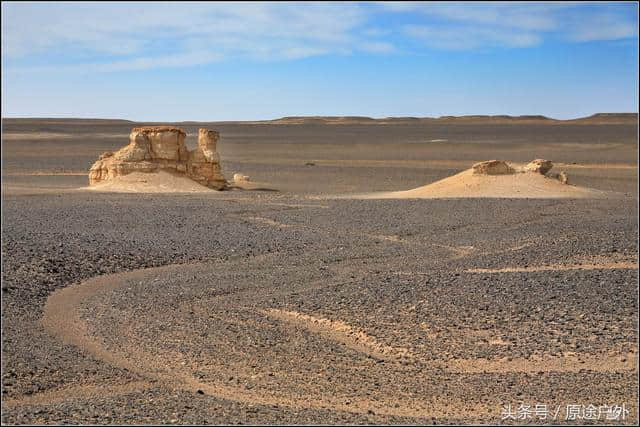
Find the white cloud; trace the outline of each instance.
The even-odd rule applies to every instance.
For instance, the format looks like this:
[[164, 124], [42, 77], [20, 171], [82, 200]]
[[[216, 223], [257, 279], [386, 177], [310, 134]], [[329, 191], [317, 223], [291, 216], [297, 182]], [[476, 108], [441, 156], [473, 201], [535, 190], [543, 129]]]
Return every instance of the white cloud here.
[[[288, 60], [329, 54], [346, 55], [359, 51], [383, 54], [404, 51], [402, 44], [414, 40], [429, 48], [458, 50], [491, 47], [530, 47], [541, 43], [550, 36], [573, 42], [622, 39], [637, 36], [637, 8], [580, 7], [573, 3], [559, 4], [453, 3], [402, 2], [377, 4], [344, 2], [336, 3], [214, 3], [159, 2], [149, 3], [13, 3], [2, 2], [2, 41], [3, 59], [12, 72], [41, 70], [70, 72], [83, 70], [120, 71], [168, 67], [194, 66], [237, 57], [265, 60]], [[403, 14], [403, 19], [394, 19]]]
[[179, 42], [183, 39], [197, 40], [220, 49], [243, 47], [245, 52], [249, 54], [253, 45], [260, 47], [266, 43], [297, 43], [304, 47], [307, 43], [344, 44], [352, 40], [351, 30], [363, 20], [364, 16], [359, 6], [351, 4], [311, 4], [307, 5], [268, 3], [180, 3], [131, 4], [127, 3], [103, 4], [19, 4], [3, 5], [3, 41], [6, 55], [19, 56], [42, 52], [50, 49], [59, 50], [70, 47], [87, 49], [102, 53], [125, 54], [144, 50], [163, 40]]
[[611, 13], [600, 13], [602, 14], [574, 17], [568, 23], [568, 38], [573, 41], [584, 42], [602, 40], [614, 40], [637, 37], [638, 33], [637, 20], [622, 20], [619, 15]]
[[114, 72], [143, 70], [155, 68], [173, 68], [186, 67], [207, 64], [219, 61], [223, 58], [210, 52], [190, 52], [183, 54], [160, 56], [143, 56], [130, 59], [107, 62], [100, 62], [71, 64], [17, 67], [7, 71], [12, 74], [41, 73], [93, 73]]
[[382, 8], [397, 13], [404, 12], [425, 17], [428, 23], [404, 26], [404, 32], [431, 47], [445, 49], [471, 49], [496, 46], [511, 47], [527, 47], [539, 44], [549, 37], [571, 42], [582, 42], [602, 40], [613, 40], [637, 37], [637, 8], [630, 4], [615, 5], [601, 4], [596, 7], [575, 3], [465, 3], [381, 2]]
[[541, 5], [531, 4], [485, 3], [445, 3], [405, 2], [393, 2], [389, 3], [381, 3], [384, 7], [397, 12], [415, 12], [454, 22], [463, 22], [477, 24], [495, 25], [518, 28], [525, 30], [548, 30], [557, 27], [558, 23], [556, 18], [551, 12], [567, 7], [562, 5], [546, 4]]

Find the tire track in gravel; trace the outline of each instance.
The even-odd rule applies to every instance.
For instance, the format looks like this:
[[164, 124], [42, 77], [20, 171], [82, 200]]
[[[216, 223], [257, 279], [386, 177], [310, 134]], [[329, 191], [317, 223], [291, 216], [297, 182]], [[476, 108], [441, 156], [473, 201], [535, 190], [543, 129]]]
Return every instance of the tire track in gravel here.
[[416, 358], [408, 349], [393, 347], [380, 342], [363, 331], [353, 327], [342, 321], [323, 318], [313, 316], [302, 313], [277, 309], [263, 310], [266, 315], [291, 324], [300, 326], [309, 331], [320, 334], [327, 339], [334, 340], [344, 344], [348, 347], [361, 353], [366, 354], [378, 360], [385, 360], [391, 358], [397, 360], [405, 358]]
[[[569, 353], [558, 356], [541, 356], [526, 358], [486, 359], [481, 358], [467, 359], [453, 359], [446, 362], [426, 359], [406, 348], [392, 347], [378, 341], [361, 330], [353, 327], [343, 321], [320, 318], [302, 313], [275, 309], [271, 309], [263, 312], [269, 316], [306, 329], [311, 332], [319, 334], [330, 340], [334, 340], [345, 344], [350, 348], [381, 360], [389, 359], [398, 360], [407, 359], [415, 361], [453, 373], [496, 373], [577, 372], [584, 370], [603, 372], [625, 372], [634, 370], [637, 363], [637, 351], [621, 354], [595, 354]], [[502, 345], [506, 344], [499, 340], [495, 340], [489, 343], [495, 345]]]
[[558, 264], [518, 267], [517, 266], [492, 269], [483, 269], [481, 268], [465, 270], [465, 272], [470, 273], [490, 274], [497, 273], [528, 272], [551, 271], [582, 270], [591, 270], [624, 269], [638, 269], [638, 262], [620, 261], [612, 261], [608, 262], [591, 262], [572, 264]]
[[[188, 371], [162, 359], [162, 355], [144, 352], [134, 342], [113, 352], [107, 349], [101, 338], [91, 334], [88, 327], [79, 314], [79, 309], [85, 300], [114, 291], [132, 281], [143, 281], [159, 274], [165, 274], [184, 269], [186, 265], [170, 265], [96, 277], [75, 285], [58, 290], [51, 294], [46, 303], [42, 322], [48, 332], [106, 362], [139, 375], [144, 379], [137, 385], [141, 388], [152, 384], [215, 396], [219, 398], [251, 404], [276, 405], [293, 409], [327, 409], [363, 414], [374, 413], [394, 416], [425, 417], [444, 416], [455, 419], [457, 414], [464, 413], [466, 417], [473, 415], [480, 417], [495, 417], [497, 408], [491, 404], [477, 404], [470, 407], [467, 402], [450, 399], [446, 401], [417, 399], [391, 399], [382, 401], [354, 398], [346, 402], [341, 398], [328, 393], [321, 396], [310, 396], [290, 395], [276, 392], [260, 393], [238, 387], [218, 383], [202, 382]], [[17, 400], [12, 404], [28, 404], [37, 402], [43, 404], [58, 402], [63, 397], [55, 392]], [[128, 386], [117, 388], [104, 388], [101, 397], [110, 394], [121, 394]], [[89, 398], [93, 395], [90, 388], [70, 396]], [[367, 349], [359, 348], [367, 354]]]
[[[79, 284], [60, 289], [51, 294], [46, 303], [42, 323], [50, 333], [108, 363], [140, 375], [143, 381], [130, 385], [134, 388], [162, 386], [211, 395], [224, 399], [252, 404], [277, 405], [295, 409], [326, 409], [365, 414], [373, 411], [378, 414], [415, 417], [446, 417], [454, 420], [457, 414], [479, 417], [495, 417], [497, 408], [493, 404], [485, 403], [469, 406], [468, 402], [457, 399], [438, 400], [438, 396], [409, 398], [388, 395], [383, 399], [354, 398], [347, 402], [331, 393], [303, 396], [287, 390], [257, 391], [229, 385], [220, 381], [204, 382], [195, 377], [189, 369], [177, 365], [160, 352], [143, 351], [141, 346], [134, 342], [128, 343], [115, 351], [108, 349], [103, 339], [94, 335], [80, 314], [80, 309], [88, 299], [106, 295], [134, 281], [143, 282], [159, 275], [188, 271], [190, 266], [199, 267], [205, 264], [186, 264], [151, 268], [95, 277]], [[351, 349], [371, 357], [396, 361], [402, 359], [418, 361], [434, 369], [455, 373], [474, 373], [537, 372], [541, 371], [576, 372], [584, 369], [602, 372], [616, 372], [634, 370], [637, 358], [635, 354], [624, 355], [624, 362], [616, 355], [607, 358], [602, 355], [573, 355], [558, 357], [545, 357], [539, 360], [529, 359], [496, 360], [460, 359], [450, 361], [424, 360], [407, 350], [392, 347], [341, 320], [332, 320], [285, 310], [255, 307], [261, 313], [294, 327], [302, 328], [324, 339], [342, 343]], [[22, 405], [32, 402], [49, 403], [60, 401], [62, 395], [53, 392], [19, 400]], [[306, 284], [305, 289], [331, 285], [338, 277], [325, 278]], [[90, 386], [73, 392], [70, 397], [90, 398], [94, 395]], [[123, 394], [129, 385], [104, 389], [106, 394]], [[278, 291], [288, 293], [294, 289]]]

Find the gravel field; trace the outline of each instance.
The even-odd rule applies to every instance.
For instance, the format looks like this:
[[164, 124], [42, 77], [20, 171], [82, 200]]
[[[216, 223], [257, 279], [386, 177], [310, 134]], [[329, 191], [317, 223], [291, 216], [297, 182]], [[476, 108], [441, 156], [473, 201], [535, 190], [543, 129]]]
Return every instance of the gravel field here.
[[[360, 147], [364, 164], [357, 167], [356, 154], [345, 141], [344, 159], [353, 157], [351, 166], [340, 164], [334, 148], [318, 151], [317, 128], [299, 129], [285, 137], [308, 141], [310, 151], [282, 154], [266, 141], [271, 157], [256, 139], [268, 127], [259, 127], [221, 150], [224, 173], [240, 170], [283, 191], [234, 191], [189, 195], [108, 194], [77, 191], [87, 177], [30, 175], [40, 170], [76, 170], [86, 163], [83, 158], [46, 157], [65, 140], [27, 140], [44, 148], [37, 155], [24, 155], [16, 141], [3, 145], [11, 160], [3, 165], [2, 238], [2, 418], [4, 424], [188, 423], [199, 424], [381, 424], [514, 423], [503, 419], [504, 406], [545, 404], [563, 409], [555, 423], [576, 424], [564, 417], [567, 404], [624, 405], [629, 411], [622, 423], [638, 423], [638, 255], [637, 162], [625, 156], [634, 151], [632, 132], [603, 128], [553, 131], [555, 140], [596, 144], [588, 138], [607, 137], [612, 141], [603, 158], [601, 148], [577, 150], [581, 159], [594, 163], [611, 161], [615, 168], [568, 168], [579, 183], [623, 194], [615, 199], [561, 199], [350, 200], [324, 197], [329, 194], [407, 189], [451, 175], [464, 167], [445, 163], [424, 168], [404, 158], [385, 166], [373, 164], [380, 152]], [[2, 130], [13, 132], [64, 132], [52, 124], [14, 123]], [[467, 156], [450, 155], [451, 161], [505, 156], [516, 149], [482, 154], [483, 146]], [[325, 141], [344, 141], [362, 130], [345, 128], [325, 136]], [[477, 132], [478, 138], [498, 134], [505, 140], [536, 130]], [[520, 152], [528, 157], [544, 135], [531, 138]], [[95, 159], [105, 144], [90, 142], [86, 157]], [[471, 145], [463, 130], [453, 129], [448, 136]], [[131, 124], [124, 123], [99, 132], [126, 133]], [[435, 139], [443, 130], [431, 129], [420, 134]], [[395, 137], [406, 142], [417, 129]], [[67, 127], [65, 133], [90, 131]], [[316, 161], [317, 166], [305, 166], [304, 159]], [[530, 417], [517, 423], [539, 423]], [[561, 144], [548, 149], [560, 153]]]

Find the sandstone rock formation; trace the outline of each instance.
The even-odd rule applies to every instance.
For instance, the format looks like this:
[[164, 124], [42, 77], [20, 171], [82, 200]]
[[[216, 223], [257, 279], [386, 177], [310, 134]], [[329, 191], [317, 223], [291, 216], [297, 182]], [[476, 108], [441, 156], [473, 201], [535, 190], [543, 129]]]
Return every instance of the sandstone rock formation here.
[[542, 159], [535, 159], [523, 167], [513, 168], [504, 161], [494, 160], [486, 161], [477, 163], [472, 166], [471, 171], [473, 175], [506, 175], [518, 173], [530, 173], [539, 174], [549, 178], [557, 179], [564, 184], [568, 184], [568, 175], [563, 170], [559, 173], [548, 173], [553, 168], [553, 164], [551, 161]]
[[538, 173], [543, 175], [549, 178], [553, 178], [559, 181], [564, 184], [568, 184], [569, 182], [568, 176], [566, 172], [562, 171], [558, 173], [548, 173], [553, 167], [553, 163], [550, 161], [542, 159], [536, 159], [527, 164], [523, 169], [523, 172], [529, 172]]
[[540, 173], [540, 174], [545, 175], [552, 169], [553, 163], [550, 161], [542, 159], [535, 159], [529, 163], [524, 167], [524, 171]]
[[90, 169], [89, 176], [89, 186], [134, 172], [154, 172], [160, 170], [166, 170], [184, 175], [207, 187], [220, 190], [227, 188], [227, 182], [221, 173], [216, 146], [219, 136], [218, 132], [200, 128], [198, 138], [198, 146], [194, 151], [189, 151], [184, 144], [186, 133], [180, 128], [169, 126], [150, 126], [131, 129], [129, 145], [114, 153], [109, 152], [103, 153]]
[[506, 162], [497, 160], [492, 160], [476, 163], [472, 167], [473, 174], [480, 175], [502, 175], [511, 174], [515, 173], [515, 170], [509, 166]]

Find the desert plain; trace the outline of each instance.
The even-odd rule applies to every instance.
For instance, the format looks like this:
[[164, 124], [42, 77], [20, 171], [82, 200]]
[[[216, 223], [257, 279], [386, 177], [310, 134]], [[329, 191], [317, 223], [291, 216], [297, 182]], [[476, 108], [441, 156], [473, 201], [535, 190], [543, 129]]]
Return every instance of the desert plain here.
[[[133, 127], [146, 124], [122, 120], [72, 119], [2, 119], [2, 423], [10, 424], [44, 423], [353, 424], [638, 423], [638, 117], [611, 113], [568, 122], [534, 117], [478, 117], [434, 119], [296, 118], [259, 122], [162, 123], [184, 128], [190, 149], [201, 127], [219, 131], [218, 153], [225, 178], [244, 173], [254, 185], [228, 190], [150, 192], [144, 177], [131, 184], [129, 192], [88, 190], [88, 169], [101, 153], [123, 148]], [[496, 186], [474, 193], [462, 185], [453, 193], [406, 192], [465, 172], [476, 162], [497, 159], [520, 165], [542, 157], [570, 176], [566, 188], [590, 189], [591, 193], [551, 194]], [[607, 419], [605, 410], [587, 419], [587, 408], [623, 407], [618, 419]], [[579, 417], [568, 410], [579, 407]]]

